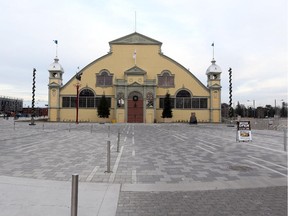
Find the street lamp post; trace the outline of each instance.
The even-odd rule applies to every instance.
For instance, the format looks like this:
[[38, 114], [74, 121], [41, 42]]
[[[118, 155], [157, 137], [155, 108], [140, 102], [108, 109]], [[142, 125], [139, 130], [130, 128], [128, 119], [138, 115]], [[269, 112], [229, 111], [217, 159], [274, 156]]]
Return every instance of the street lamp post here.
[[78, 124], [78, 119], [79, 105], [79, 87], [81, 86], [78, 81], [76, 85], [75, 84], [76, 88], [76, 124]]
[[81, 81], [82, 72], [78, 72], [76, 75], [77, 82], [75, 86], [76, 86], [76, 124], [80, 123], [78, 121], [79, 103], [79, 87], [82, 85], [78, 82]]

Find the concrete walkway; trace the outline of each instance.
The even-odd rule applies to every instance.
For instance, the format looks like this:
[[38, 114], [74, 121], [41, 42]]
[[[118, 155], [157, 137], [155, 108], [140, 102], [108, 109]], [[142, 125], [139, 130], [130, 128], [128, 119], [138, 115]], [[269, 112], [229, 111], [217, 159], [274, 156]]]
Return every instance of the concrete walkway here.
[[[17, 216], [21, 215], [26, 216], [69, 216], [71, 211], [71, 183], [69, 182], [20, 178], [0, 176], [0, 216]], [[120, 189], [120, 184], [90, 183], [82, 182], [79, 184], [78, 209], [78, 215], [85, 216], [108, 216], [115, 215], [116, 213]]]

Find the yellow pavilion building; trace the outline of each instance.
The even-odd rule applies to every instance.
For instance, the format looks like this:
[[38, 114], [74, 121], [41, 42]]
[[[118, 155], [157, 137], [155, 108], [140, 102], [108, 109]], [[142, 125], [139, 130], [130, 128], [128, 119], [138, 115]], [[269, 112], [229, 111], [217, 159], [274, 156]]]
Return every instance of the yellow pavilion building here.
[[221, 68], [216, 64], [214, 58], [206, 71], [207, 81], [206, 86], [197, 79], [191, 72], [176, 61], [163, 54], [161, 48], [163, 43], [136, 32], [109, 42], [110, 50], [107, 54], [90, 63], [77, 73], [82, 76], [80, 81], [75, 75], [65, 84], [63, 84], [63, 75], [64, 71], [57, 56], [49, 68], [49, 82], [48, 86], [49, 90], [48, 101], [48, 120], [53, 121], [76, 122], [76, 106], [78, 97], [78, 116], [79, 122], [102, 122], [97, 113], [97, 107], [102, 96], [104, 93], [110, 107], [110, 115], [106, 122], [129, 123], [143, 123], [164, 122], [162, 115], [164, 103], [164, 98], [167, 92], [170, 94], [172, 107], [173, 116], [170, 120], [171, 122], [188, 121], [192, 113], [196, 115], [198, 122], [206, 122], [217, 123], [221, 122]]

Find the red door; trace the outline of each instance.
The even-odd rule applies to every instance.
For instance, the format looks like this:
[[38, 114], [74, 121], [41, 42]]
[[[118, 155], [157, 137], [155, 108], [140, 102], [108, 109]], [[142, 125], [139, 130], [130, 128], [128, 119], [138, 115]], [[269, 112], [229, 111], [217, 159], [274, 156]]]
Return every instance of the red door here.
[[128, 99], [128, 123], [143, 123], [143, 100], [141, 99], [136, 100], [130, 99]]

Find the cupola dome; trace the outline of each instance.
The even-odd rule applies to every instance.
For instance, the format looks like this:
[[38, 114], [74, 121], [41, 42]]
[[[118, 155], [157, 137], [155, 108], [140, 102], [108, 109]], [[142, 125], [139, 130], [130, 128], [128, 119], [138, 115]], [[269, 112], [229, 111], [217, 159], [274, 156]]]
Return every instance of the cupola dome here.
[[222, 71], [220, 67], [220, 65], [219, 67], [216, 63], [215, 65], [216, 61], [215, 62], [214, 57], [211, 62], [212, 63], [208, 68], [206, 71], [206, 75], [211, 74], [216, 74], [214, 73], [218, 74], [222, 73]]
[[64, 70], [62, 66], [60, 66], [62, 65], [58, 63], [59, 60], [57, 56], [56, 56], [53, 63], [50, 65], [48, 71], [62, 71], [60, 72], [64, 73]]

